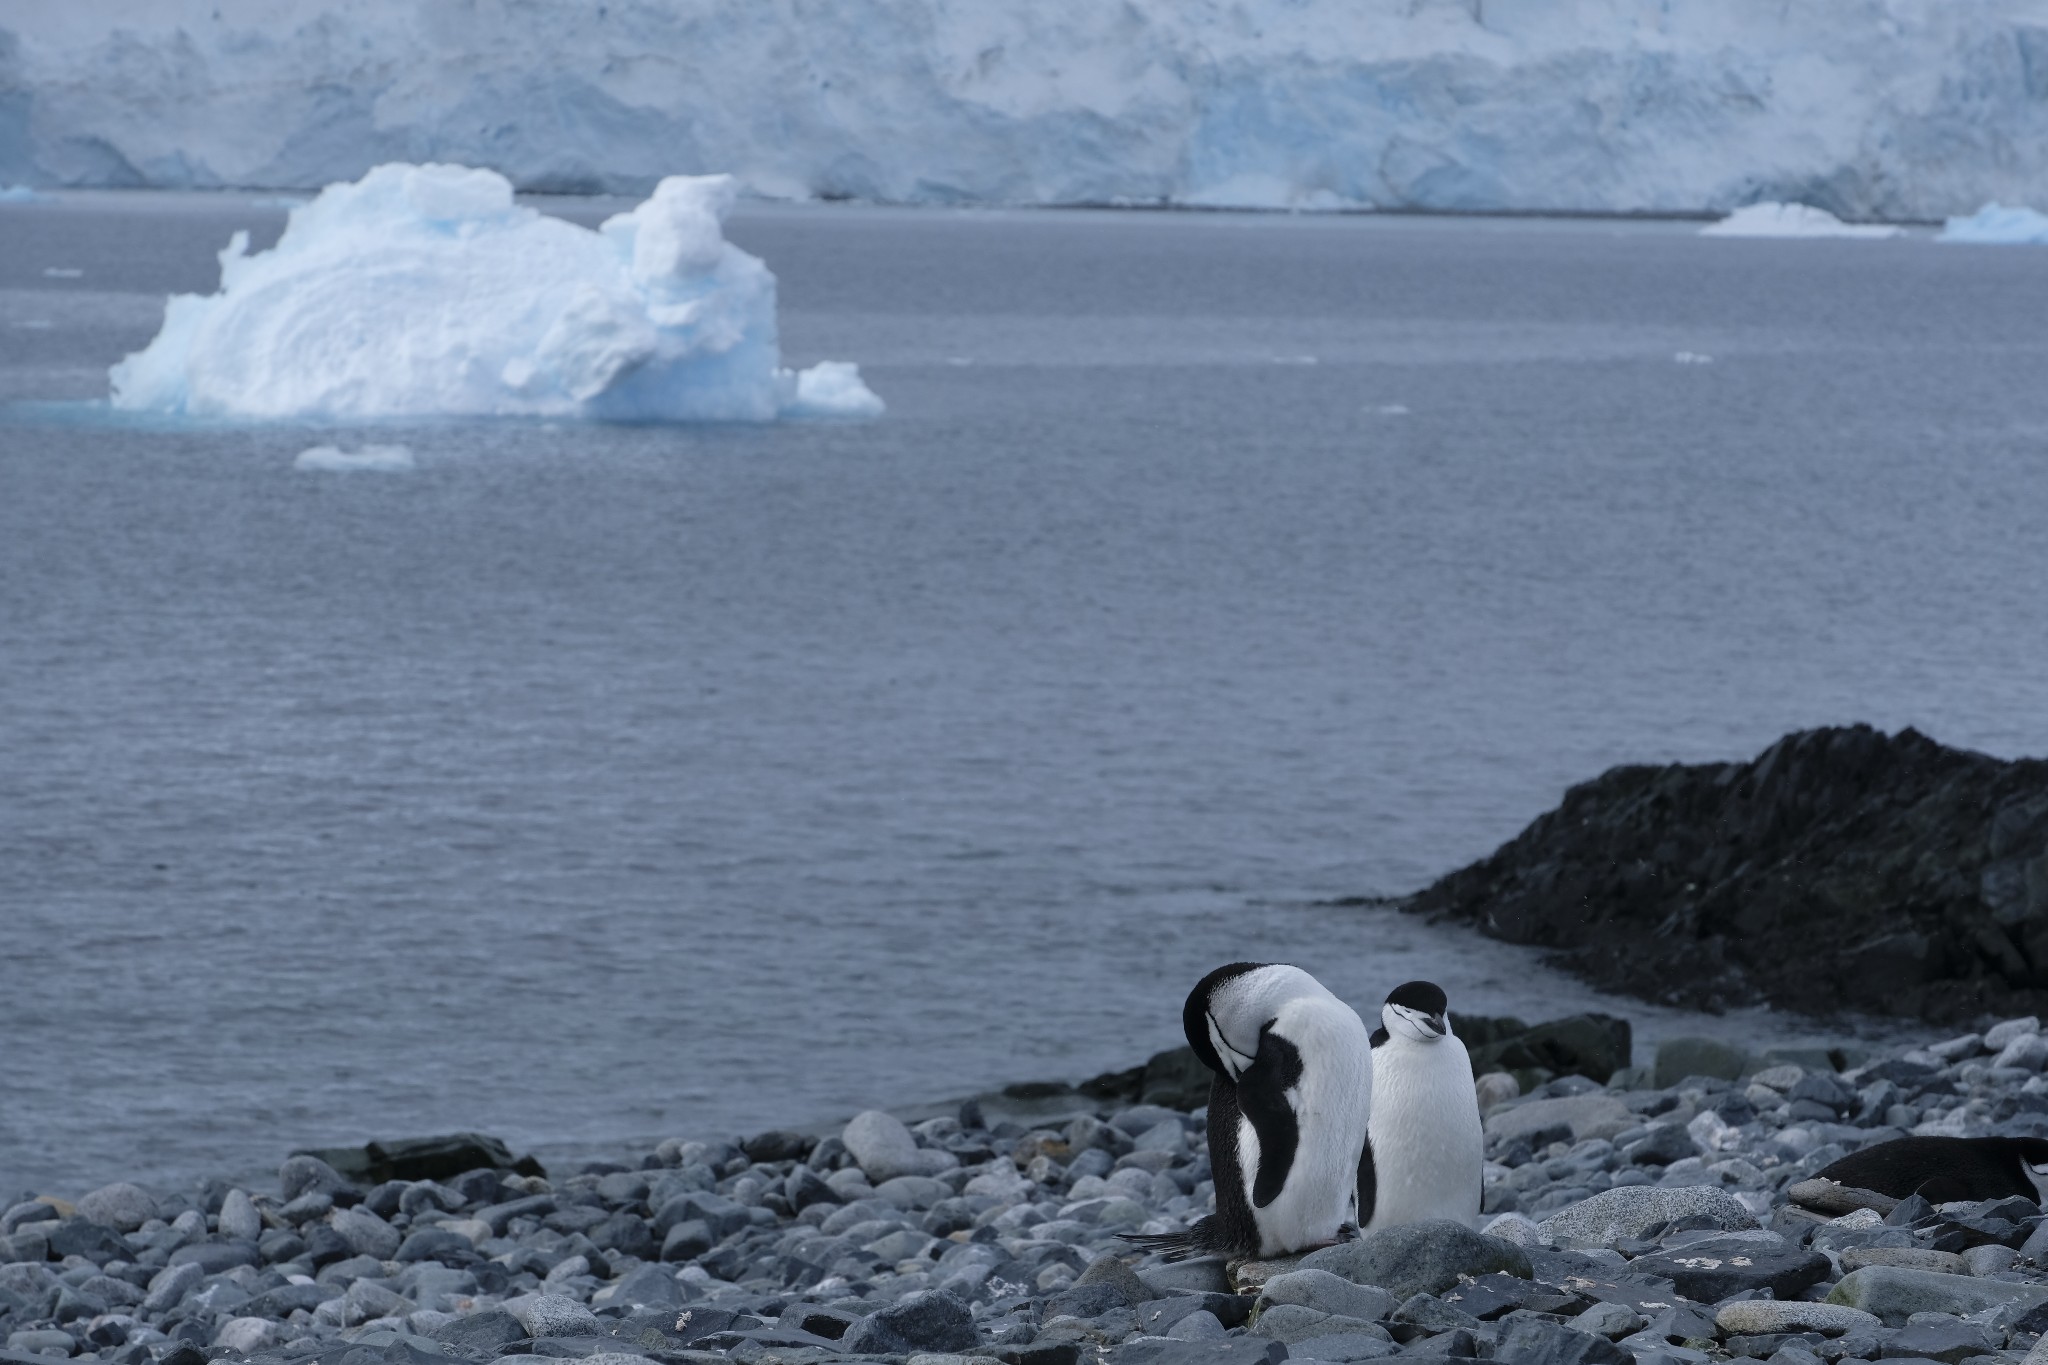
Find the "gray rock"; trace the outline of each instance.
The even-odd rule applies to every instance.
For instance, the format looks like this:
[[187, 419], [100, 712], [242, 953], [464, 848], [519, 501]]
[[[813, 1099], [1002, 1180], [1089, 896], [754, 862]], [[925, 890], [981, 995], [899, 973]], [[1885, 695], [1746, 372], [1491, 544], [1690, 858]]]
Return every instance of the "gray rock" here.
[[277, 1325], [262, 1318], [250, 1317], [233, 1317], [222, 1323], [214, 1334], [213, 1344], [233, 1355], [247, 1356], [272, 1344], [276, 1337]]
[[870, 1181], [878, 1183], [902, 1175], [935, 1175], [958, 1166], [958, 1159], [948, 1152], [919, 1148], [908, 1128], [899, 1120], [881, 1111], [869, 1110], [850, 1120], [842, 1134], [842, 1139], [848, 1151]]
[[1792, 1203], [1832, 1215], [1847, 1214], [1861, 1208], [1869, 1208], [1881, 1215], [1888, 1214], [1899, 1202], [1896, 1198], [1876, 1192], [1843, 1185], [1832, 1180], [1814, 1177], [1791, 1184], [1786, 1191], [1786, 1196]]
[[1177, 1340], [1192, 1341], [1211, 1341], [1224, 1339], [1227, 1333], [1221, 1322], [1213, 1313], [1200, 1309], [1184, 1316], [1172, 1325], [1164, 1334]]
[[1115, 1291], [1121, 1304], [1134, 1309], [1153, 1298], [1154, 1294], [1133, 1269], [1114, 1253], [1105, 1253], [1096, 1257], [1073, 1283], [1074, 1289], [1096, 1285], [1106, 1285]]
[[299, 1154], [287, 1158], [278, 1169], [281, 1198], [288, 1203], [310, 1192], [329, 1195], [352, 1188], [351, 1183], [324, 1160], [307, 1154]]
[[524, 1217], [541, 1218], [554, 1211], [557, 1202], [551, 1193], [525, 1196], [486, 1206], [473, 1216], [487, 1224], [493, 1236], [504, 1236], [513, 1220]]
[[1607, 1246], [1619, 1240], [1637, 1238], [1653, 1228], [1678, 1218], [1705, 1217], [1724, 1230], [1753, 1229], [1757, 1221], [1733, 1196], [1718, 1188], [1703, 1186], [1625, 1186], [1608, 1190], [1560, 1210], [1539, 1224], [1547, 1237], [1559, 1247], [1584, 1248]]
[[909, 1175], [884, 1180], [875, 1186], [875, 1196], [900, 1208], [924, 1210], [953, 1195], [953, 1188], [944, 1182], [927, 1176]]
[[1747, 1054], [1716, 1040], [1702, 1037], [1677, 1037], [1664, 1040], [1657, 1047], [1654, 1068], [1655, 1088], [1668, 1089], [1687, 1077], [1697, 1075], [1733, 1080], [1739, 1077], [1749, 1064]]
[[[112, 1259], [132, 1259], [132, 1247], [123, 1237], [109, 1226], [81, 1216], [73, 1216], [53, 1224], [36, 1224], [37, 1233], [47, 1228], [47, 1248], [50, 1255], [58, 1259], [71, 1255], [78, 1255], [103, 1265]], [[33, 1235], [26, 1230], [17, 1237], [27, 1237]]]
[[196, 1243], [181, 1247], [170, 1255], [169, 1264], [173, 1266], [192, 1264], [198, 1266], [206, 1275], [215, 1275], [241, 1265], [254, 1266], [260, 1264], [260, 1255], [254, 1246], [240, 1242]]
[[1960, 1255], [1969, 1274], [1981, 1277], [1992, 1277], [2012, 1268], [2018, 1258], [2018, 1251], [1994, 1243], [1965, 1249]]
[[292, 1312], [302, 1309], [309, 1311], [332, 1299], [343, 1297], [342, 1293], [331, 1285], [287, 1283], [261, 1293], [243, 1305], [242, 1310], [246, 1315], [274, 1319], [288, 1318]]
[[524, 1295], [507, 1300], [502, 1307], [524, 1328], [527, 1335], [534, 1338], [600, 1335], [603, 1329], [598, 1320], [585, 1305], [573, 1298], [557, 1294]]
[[1379, 1320], [1394, 1311], [1397, 1301], [1387, 1290], [1359, 1283], [1322, 1269], [1298, 1269], [1270, 1277], [1264, 1284], [1259, 1296], [1260, 1312], [1270, 1305], [1298, 1305], [1323, 1313], [1367, 1320]]
[[217, 1220], [217, 1227], [220, 1235], [231, 1240], [258, 1242], [264, 1230], [262, 1219], [249, 1195], [239, 1188], [229, 1190], [223, 1199]]
[[676, 1224], [693, 1220], [704, 1223], [714, 1240], [720, 1240], [749, 1225], [750, 1217], [745, 1206], [712, 1192], [704, 1191], [690, 1191], [665, 1201], [652, 1219], [655, 1234], [664, 1238]]
[[1602, 1301], [1596, 1303], [1565, 1324], [1574, 1330], [1606, 1338], [1611, 1340], [1632, 1334], [1647, 1325], [1647, 1320], [1633, 1308], [1623, 1304]]
[[[1250, 1329], [1253, 1334], [1268, 1336], [1293, 1346], [1334, 1336], [1368, 1339], [1391, 1346], [1394, 1339], [1385, 1329], [1368, 1320], [1341, 1315], [1320, 1313], [1297, 1305], [1278, 1305], [1261, 1313]], [[1289, 1353], [1310, 1356], [1318, 1354], [1311, 1346], [1302, 1345], [1300, 1350]]]
[[1945, 1274], [1966, 1275], [1971, 1273], [1968, 1263], [1959, 1255], [1918, 1247], [1875, 1246], [1871, 1247], [1853, 1247], [1841, 1252], [1838, 1259], [1844, 1272], [1850, 1272], [1872, 1265], [1896, 1266]]
[[1514, 1362], [1518, 1365], [1635, 1365], [1635, 1356], [1602, 1336], [1579, 1331], [1540, 1319], [1526, 1318], [1512, 1322], [1502, 1334], [1493, 1353], [1495, 1359]]
[[1992, 1063], [1993, 1067], [2022, 1069], [2028, 1071], [2039, 1071], [2048, 1061], [2048, 1038], [2037, 1033], [2022, 1035], [2013, 1039], [2002, 1048]]
[[403, 1263], [426, 1261], [452, 1261], [466, 1258], [473, 1250], [473, 1244], [460, 1234], [439, 1226], [427, 1225], [418, 1227], [404, 1235], [390, 1259]]
[[1652, 1127], [1648, 1136], [1629, 1145], [1624, 1152], [1626, 1159], [1633, 1164], [1662, 1166], [1684, 1158], [1699, 1155], [1700, 1148], [1683, 1126], [1678, 1124], [1660, 1124]]
[[[1289, 1358], [1288, 1347], [1276, 1340], [1255, 1335], [1215, 1341], [1179, 1341], [1168, 1338], [1144, 1338], [1118, 1347], [1109, 1359], [1113, 1365], [1278, 1365]], [[1037, 1364], [1028, 1352], [1024, 1358]]]
[[662, 1265], [648, 1264], [635, 1268], [593, 1297], [593, 1306], [662, 1307], [679, 1306], [684, 1300], [672, 1271]]
[[77, 1215], [122, 1233], [134, 1232], [145, 1222], [159, 1216], [159, 1207], [154, 1197], [134, 1184], [118, 1182], [95, 1189], [78, 1200], [76, 1206]]
[[7, 1344], [9, 1350], [35, 1355], [54, 1355], [68, 1358], [77, 1347], [77, 1342], [68, 1332], [52, 1328], [19, 1330], [9, 1334]]
[[792, 1170], [783, 1185], [783, 1196], [793, 1212], [799, 1212], [814, 1204], [844, 1202], [841, 1196], [817, 1173], [804, 1166], [798, 1166]]
[[1782, 1302], [1767, 1300], [1748, 1300], [1725, 1305], [1716, 1313], [1715, 1324], [1722, 1333], [1730, 1335], [1758, 1335], [1805, 1332], [1818, 1332], [1832, 1336], [1850, 1332], [1874, 1333], [1881, 1325], [1876, 1317], [1859, 1309], [1830, 1303]]
[[2001, 1050], [2014, 1040], [2024, 1035], [2037, 1034], [2041, 1031], [2038, 1018], [2033, 1015], [2004, 1021], [1986, 1031], [1983, 1038], [1983, 1045], [1988, 1050], [1996, 1052]]
[[357, 1280], [347, 1288], [344, 1298], [344, 1325], [355, 1326], [375, 1318], [390, 1316], [401, 1316], [414, 1310], [414, 1306], [392, 1290], [371, 1280]]
[[1828, 1295], [1827, 1302], [1861, 1309], [1875, 1315], [1888, 1327], [1901, 1326], [1915, 1312], [1938, 1312], [1959, 1316], [2012, 1304], [2024, 1311], [2048, 1302], [2048, 1286], [1978, 1279], [1970, 1276], [1943, 1274], [1899, 1267], [1873, 1265], [1858, 1269], [1845, 1276]]
[[1437, 1294], [1457, 1283], [1460, 1276], [1477, 1276], [1499, 1271], [1527, 1278], [1532, 1273], [1526, 1253], [1513, 1244], [1480, 1234], [1451, 1220], [1434, 1220], [1415, 1224], [1368, 1231], [1355, 1240], [1315, 1251], [1301, 1261], [1300, 1269], [1323, 1270], [1360, 1284], [1380, 1285], [1401, 1301], [1417, 1293]]
[[2002, 1343], [1981, 1325], [1952, 1317], [1940, 1318], [1930, 1317], [1909, 1322], [1886, 1343], [1885, 1354], [1890, 1357], [1917, 1357], [1954, 1364], [1972, 1356], [1986, 1355], [1997, 1350]]
[[1631, 1272], [1671, 1280], [1681, 1295], [1702, 1303], [1715, 1303], [1742, 1292], [1768, 1289], [1776, 1299], [1792, 1299], [1805, 1289], [1829, 1277], [1833, 1270], [1827, 1256], [1791, 1245], [1780, 1239], [1765, 1240], [1761, 1234], [1753, 1238], [1710, 1238], [1686, 1243], [1665, 1252], [1635, 1258]]
[[[1351, 1362], [1378, 1359], [1403, 1354], [1403, 1350], [1383, 1334], [1330, 1332], [1307, 1339], [1297, 1347], [1290, 1348], [1290, 1359], [1301, 1361]], [[1428, 1339], [1415, 1344], [1419, 1349], [1434, 1344]], [[1449, 1336], [1434, 1340], [1449, 1341]]]
[[1154, 1297], [1180, 1292], [1196, 1292], [1231, 1293], [1231, 1286], [1224, 1261], [1221, 1257], [1212, 1256], [1141, 1268], [1136, 1273]]
[[1044, 1319], [1049, 1321], [1057, 1317], [1095, 1318], [1129, 1305], [1115, 1286], [1097, 1283], [1085, 1286], [1073, 1284], [1047, 1299], [1043, 1312]]
[[366, 1208], [358, 1206], [335, 1211], [330, 1221], [333, 1228], [353, 1254], [369, 1256], [381, 1261], [393, 1259], [402, 1243], [402, 1233]]
[[179, 1303], [205, 1278], [206, 1272], [197, 1264], [186, 1262], [161, 1269], [150, 1280], [147, 1296], [142, 1306], [145, 1315], [152, 1317], [160, 1316]]
[[691, 1219], [676, 1224], [668, 1230], [659, 1256], [663, 1262], [675, 1262], [692, 1260], [710, 1250], [716, 1241], [708, 1225], [702, 1219]]
[[501, 1348], [527, 1339], [526, 1329], [513, 1315], [501, 1307], [493, 1307], [472, 1315], [460, 1318], [436, 1328], [428, 1334], [435, 1340], [457, 1346], [495, 1354]]
[[849, 1354], [907, 1354], [914, 1351], [970, 1351], [979, 1344], [970, 1305], [942, 1291], [923, 1291], [909, 1295], [897, 1303], [861, 1319], [840, 1339], [840, 1349]]
[[1490, 1143], [1511, 1141], [1519, 1137], [1532, 1137], [1554, 1129], [1569, 1129], [1573, 1143], [1593, 1138], [1612, 1138], [1637, 1124], [1638, 1119], [1616, 1095], [1598, 1090], [1583, 1094], [1556, 1098], [1529, 1100], [1496, 1107], [1484, 1120], [1485, 1136]]

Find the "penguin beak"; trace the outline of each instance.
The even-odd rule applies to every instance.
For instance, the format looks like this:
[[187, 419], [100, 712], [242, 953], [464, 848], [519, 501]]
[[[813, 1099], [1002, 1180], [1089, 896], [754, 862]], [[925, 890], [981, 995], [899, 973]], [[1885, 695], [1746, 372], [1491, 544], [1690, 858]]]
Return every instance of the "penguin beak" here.
[[1431, 1014], [1426, 1016], [1424, 1022], [1436, 1037], [1444, 1037], [1449, 1031], [1446, 1016], [1442, 1014]]

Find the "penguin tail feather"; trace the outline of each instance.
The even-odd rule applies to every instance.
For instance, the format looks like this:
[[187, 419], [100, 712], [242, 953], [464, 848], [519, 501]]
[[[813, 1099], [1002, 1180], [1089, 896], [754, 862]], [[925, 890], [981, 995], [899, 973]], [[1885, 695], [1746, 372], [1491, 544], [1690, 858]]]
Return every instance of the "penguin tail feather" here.
[[1206, 1251], [1194, 1230], [1177, 1233], [1157, 1234], [1119, 1234], [1119, 1239], [1139, 1247], [1147, 1252], [1160, 1254], [1166, 1262], [1176, 1262]]

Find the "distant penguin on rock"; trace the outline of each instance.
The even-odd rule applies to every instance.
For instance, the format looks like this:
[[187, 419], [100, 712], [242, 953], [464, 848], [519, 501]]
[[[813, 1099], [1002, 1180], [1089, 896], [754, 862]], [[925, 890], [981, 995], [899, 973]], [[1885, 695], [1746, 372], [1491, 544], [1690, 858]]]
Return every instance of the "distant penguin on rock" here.
[[1180, 1234], [1132, 1235], [1127, 1239], [1174, 1261], [1195, 1254], [1272, 1257], [1326, 1245], [1357, 1235], [1357, 1179], [1373, 1098], [1373, 1062], [1367, 1032], [1358, 1014], [1304, 970], [1285, 964], [1235, 963], [1209, 972], [1188, 996], [1182, 1015], [1187, 1041], [1212, 1075], [1207, 1132], [1217, 1210]]
[[1359, 1220], [1368, 1229], [1449, 1218], [1476, 1227], [1483, 1196], [1484, 1138], [1468, 1051], [1451, 1029], [1444, 990], [1429, 981], [1411, 981], [1393, 989], [1381, 1009], [1381, 1025], [1372, 1035], [1374, 1094], [1367, 1147], [1358, 1167]]
[[[2048, 1141], [2040, 1138], [1994, 1137], [1969, 1138], [1928, 1136], [1899, 1138], [1856, 1151], [1819, 1170], [1813, 1179], [1902, 1199], [1918, 1193], [1932, 1204], [1961, 1201], [1971, 1202], [2020, 1196], [2048, 1207]], [[1795, 1201], [1805, 1202], [1797, 1188], [1790, 1192]]]

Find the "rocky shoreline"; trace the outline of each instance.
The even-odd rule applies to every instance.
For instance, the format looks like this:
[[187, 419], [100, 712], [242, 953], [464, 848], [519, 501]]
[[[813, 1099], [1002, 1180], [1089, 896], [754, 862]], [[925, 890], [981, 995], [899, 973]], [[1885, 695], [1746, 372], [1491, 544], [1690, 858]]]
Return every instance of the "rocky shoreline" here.
[[1861, 725], [1790, 733], [1749, 762], [1622, 766], [1567, 791], [1561, 803], [1492, 855], [1394, 903], [1414, 912], [1470, 924], [1494, 938], [1551, 949], [1554, 961], [1601, 989], [1692, 1010], [1759, 1004], [1825, 1016], [1848, 1008], [1957, 1026], [1979, 1018], [2048, 1012], [2048, 759], [2005, 760], [1940, 744], [1910, 729], [1891, 735]]
[[1845, 1153], [1900, 1134], [2048, 1133], [2048, 1039], [2031, 1017], [1906, 1051], [1748, 1056], [1696, 1040], [1665, 1043], [1653, 1066], [1618, 1070], [1609, 1084], [1565, 1073], [1524, 1095], [1505, 1073], [1486, 1077], [1485, 1235], [1445, 1223], [1387, 1230], [1279, 1264], [1158, 1263], [1132, 1253], [1118, 1233], [1176, 1230], [1208, 1209], [1212, 1193], [1199, 1109], [1052, 1093], [1028, 1102], [1061, 1112], [1022, 1118], [974, 1103], [914, 1125], [871, 1111], [824, 1138], [770, 1131], [736, 1143], [666, 1141], [654, 1149], [543, 1176], [499, 1148], [377, 1148], [352, 1175], [311, 1154], [286, 1159], [273, 1190], [208, 1184], [170, 1194], [111, 1184], [75, 1201], [26, 1192], [0, 1213], [0, 1361], [29, 1365], [75, 1355], [134, 1365], [195, 1365], [223, 1357], [280, 1365], [441, 1365], [537, 1356], [618, 1365], [897, 1360], [953, 1365], [962, 1357], [1041, 1365], [1372, 1359], [1396, 1354], [1543, 1362], [1692, 1362], [1747, 1356], [1792, 1365], [1854, 1358], [2048, 1362], [2048, 1222], [2030, 1200], [1935, 1208], [1918, 1199], [1832, 1218], [1791, 1206], [1785, 1191]]

